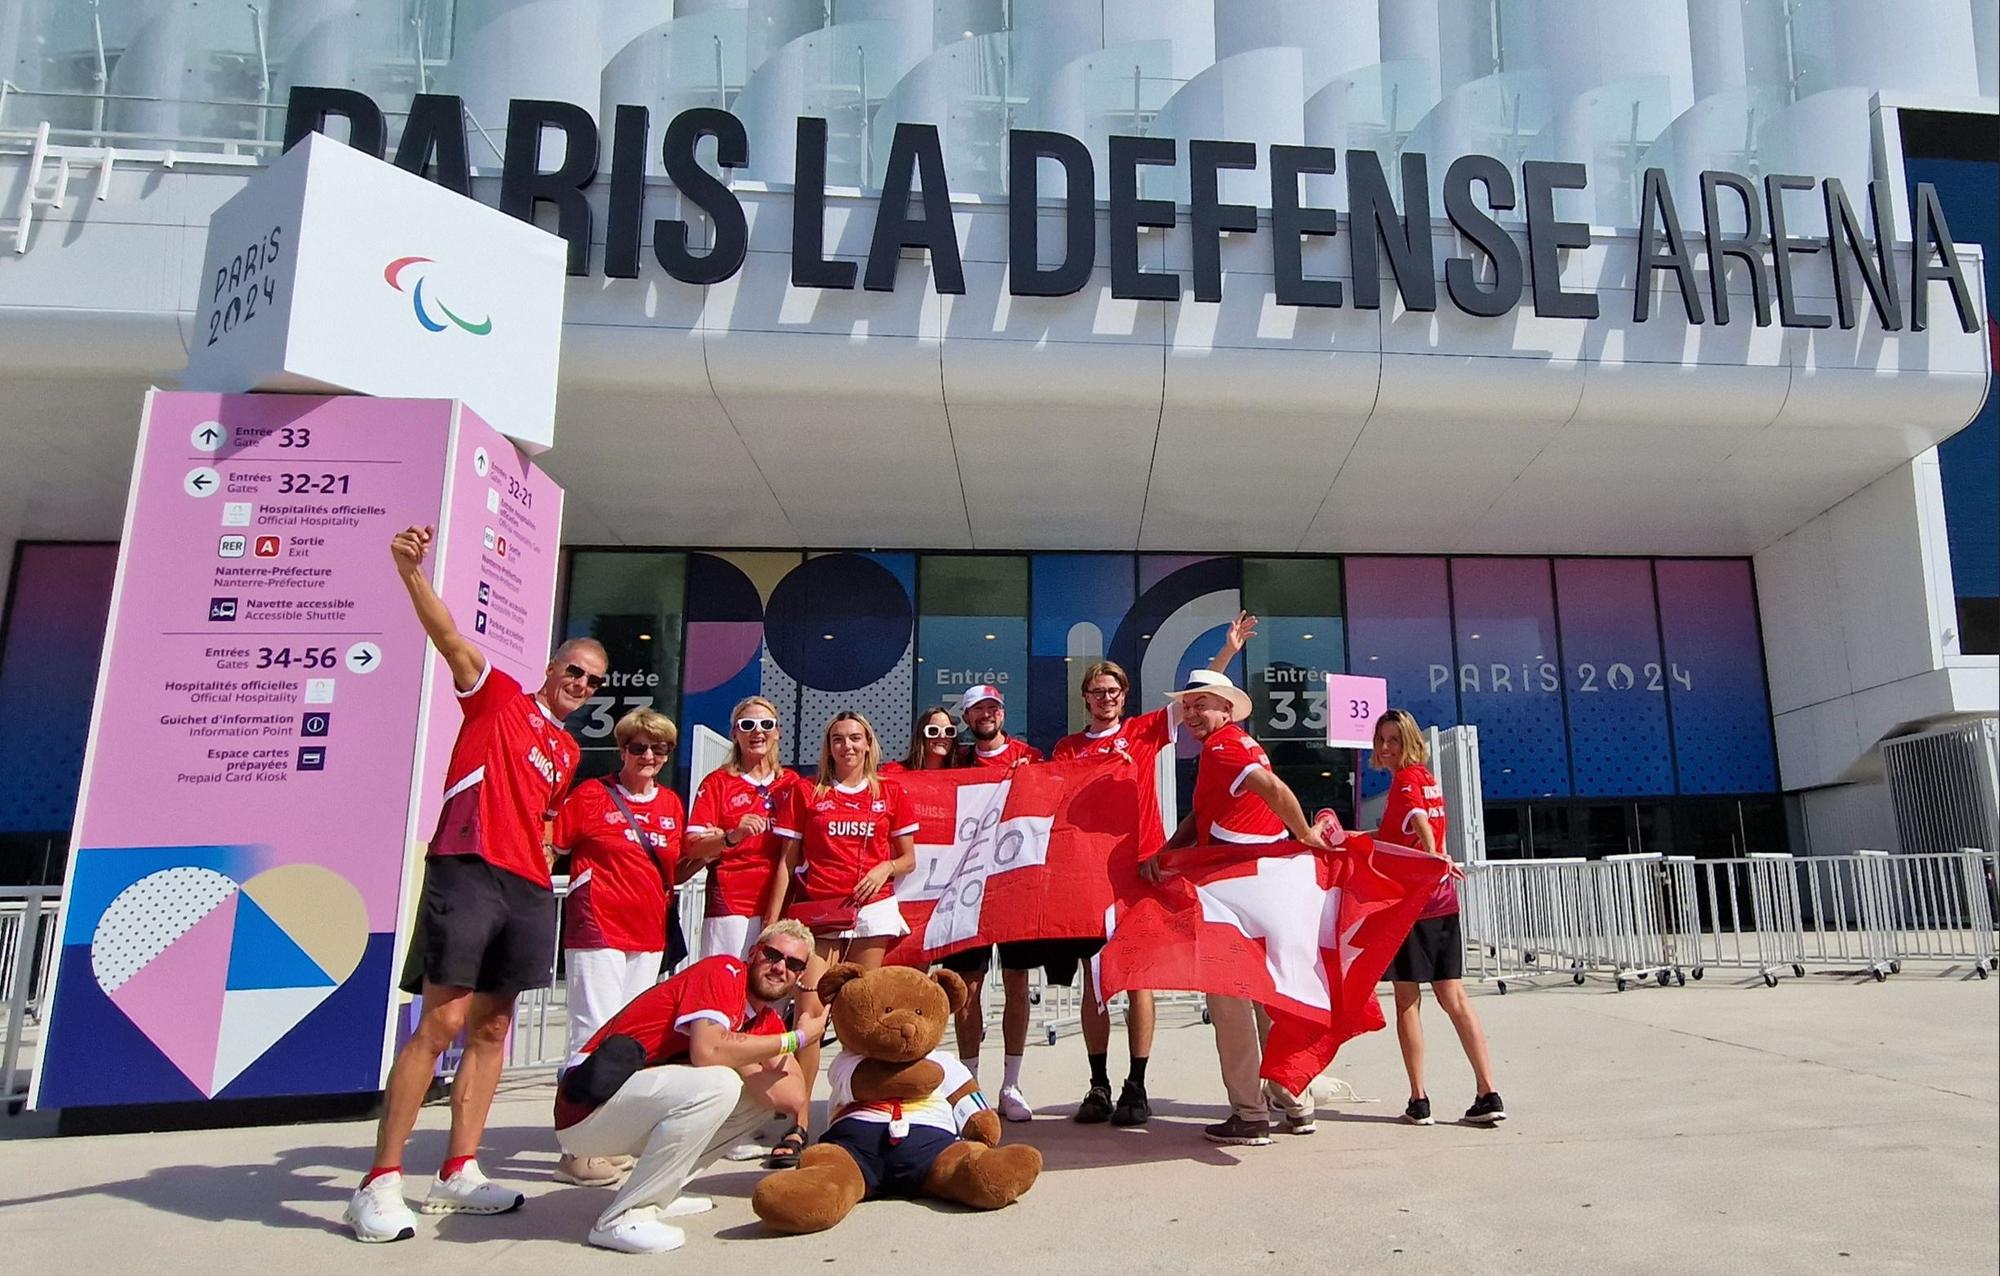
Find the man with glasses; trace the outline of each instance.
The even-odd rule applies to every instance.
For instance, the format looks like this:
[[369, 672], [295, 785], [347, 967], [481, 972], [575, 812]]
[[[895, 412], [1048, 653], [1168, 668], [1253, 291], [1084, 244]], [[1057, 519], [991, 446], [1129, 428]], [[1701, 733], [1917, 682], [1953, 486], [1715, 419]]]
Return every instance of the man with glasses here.
[[562, 725], [603, 684], [609, 663], [602, 645], [589, 638], [572, 639], [558, 648], [534, 694], [490, 664], [480, 647], [460, 632], [423, 570], [434, 528], [411, 526], [391, 539], [391, 555], [420, 623], [450, 672], [464, 716], [447, 765], [444, 802], [432, 841], [403, 986], [423, 996], [420, 1022], [390, 1068], [372, 1167], [344, 1212], [357, 1240], [381, 1243], [413, 1237], [416, 1223], [403, 1193], [401, 1158], [442, 1053], [464, 1032], [464, 1055], [454, 1078], [447, 1154], [422, 1206], [425, 1213], [503, 1214], [522, 1205], [523, 1195], [487, 1181], [475, 1158], [501, 1069], [517, 993], [551, 984], [557, 912], [544, 845], [544, 826], [574, 775], [581, 753]]
[[728, 954], [705, 958], [637, 997], [597, 1032], [559, 1084], [554, 1113], [557, 1136], [567, 1154], [581, 1158], [638, 1157], [630, 1176], [597, 1218], [587, 1238], [591, 1245], [631, 1253], [662, 1253], [681, 1247], [686, 1237], [669, 1219], [708, 1211], [713, 1201], [679, 1194], [689, 1179], [775, 1112], [803, 1107], [807, 1084], [792, 1057], [806, 1041], [816, 1041], [826, 1022], [825, 1009], [801, 1014], [796, 1030], [787, 1031], [772, 1006], [794, 992], [813, 955], [813, 934], [796, 920], [784, 919], [764, 928], [744, 960]]
[[[1099, 660], [1087, 666], [1078, 684], [1090, 726], [1060, 739], [1050, 752], [1051, 761], [1098, 756], [1125, 756], [1134, 761], [1141, 785], [1141, 844], [1150, 850], [1161, 833], [1154, 776], [1159, 752], [1174, 745], [1178, 716], [1166, 707], [1128, 719], [1124, 715], [1131, 684], [1124, 668], [1111, 660]], [[1072, 1119], [1081, 1124], [1108, 1123], [1127, 1127], [1145, 1124], [1152, 1114], [1144, 1080], [1156, 1023], [1154, 993], [1136, 989], [1127, 994], [1126, 1025], [1131, 1067], [1114, 1105], [1108, 1070], [1110, 1017], [1097, 995], [1090, 961], [1104, 945], [1104, 938], [1074, 941], [1074, 950], [1083, 965], [1082, 1031], [1091, 1075], [1086, 1095]], [[1229, 626], [1223, 644], [1208, 668], [1221, 674], [1254, 634], [1258, 618], [1243, 610]]]

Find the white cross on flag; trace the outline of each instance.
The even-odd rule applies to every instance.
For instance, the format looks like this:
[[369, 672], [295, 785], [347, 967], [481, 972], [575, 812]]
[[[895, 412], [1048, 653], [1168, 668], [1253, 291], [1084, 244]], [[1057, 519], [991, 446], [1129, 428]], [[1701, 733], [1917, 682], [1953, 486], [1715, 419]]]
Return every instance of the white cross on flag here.
[[899, 773], [890, 778], [902, 788], [918, 821], [916, 869], [897, 883], [896, 894], [911, 932], [885, 958], [891, 964], [923, 965], [947, 953], [978, 944], [1034, 939], [1099, 938], [1118, 868], [1128, 875], [1137, 858], [1143, 785], [1132, 761], [1113, 757], [1018, 766], [1004, 774], [977, 768]]
[[1321, 855], [1293, 842], [1196, 848], [1175, 858], [1177, 873], [1155, 888], [1131, 873], [1117, 880], [1117, 898], [1106, 916], [1107, 945], [1097, 960], [1100, 996], [1133, 989], [1190, 990], [1248, 999], [1265, 1006], [1273, 1018], [1261, 1075], [1298, 1094], [1330, 1063], [1342, 1041], [1385, 1026], [1374, 988], [1449, 867], [1441, 857], [1352, 833], [1336, 852]]

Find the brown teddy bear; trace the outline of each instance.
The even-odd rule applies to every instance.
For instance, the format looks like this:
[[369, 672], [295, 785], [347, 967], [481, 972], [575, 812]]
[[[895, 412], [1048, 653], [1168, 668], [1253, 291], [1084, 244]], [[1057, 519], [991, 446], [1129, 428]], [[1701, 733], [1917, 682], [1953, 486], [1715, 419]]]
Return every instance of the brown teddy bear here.
[[776, 1231], [797, 1234], [827, 1230], [842, 1220], [860, 1200], [881, 1196], [931, 1196], [990, 1211], [1011, 1204], [1030, 1188], [1041, 1170], [1041, 1153], [1027, 1145], [1000, 1146], [1001, 1125], [959, 1060], [936, 1049], [967, 993], [963, 980], [948, 970], [929, 975], [907, 966], [868, 970], [849, 962], [828, 969], [816, 988], [844, 1048], [829, 1070], [831, 1123], [819, 1142], [802, 1153], [798, 1167], [768, 1175], [755, 1189], [751, 1203], [759, 1218]]

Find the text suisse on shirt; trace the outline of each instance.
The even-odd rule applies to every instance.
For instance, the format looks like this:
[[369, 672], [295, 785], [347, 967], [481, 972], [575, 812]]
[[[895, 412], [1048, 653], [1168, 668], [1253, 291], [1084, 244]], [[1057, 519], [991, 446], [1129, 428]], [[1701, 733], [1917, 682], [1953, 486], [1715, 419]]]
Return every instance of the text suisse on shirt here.
[[[791, 787], [780, 807], [775, 829], [780, 836], [802, 841], [803, 896], [814, 901], [847, 899], [870, 869], [895, 858], [890, 838], [916, 832], [919, 824], [900, 786], [893, 779], [879, 778], [875, 793], [865, 783], [851, 788], [835, 784], [819, 792], [815, 784], [802, 780]], [[887, 883], [863, 905], [891, 897], [893, 883]]]
[[564, 906], [564, 947], [574, 949], [609, 949], [628, 952], [657, 951], [667, 930], [665, 874], [670, 877], [680, 854], [684, 819], [680, 797], [668, 786], [658, 785], [647, 799], [640, 799], [619, 785], [619, 790], [648, 844], [639, 847], [633, 829], [601, 781], [582, 784], [561, 803], [552, 837], [557, 850], [571, 855], [569, 891]]

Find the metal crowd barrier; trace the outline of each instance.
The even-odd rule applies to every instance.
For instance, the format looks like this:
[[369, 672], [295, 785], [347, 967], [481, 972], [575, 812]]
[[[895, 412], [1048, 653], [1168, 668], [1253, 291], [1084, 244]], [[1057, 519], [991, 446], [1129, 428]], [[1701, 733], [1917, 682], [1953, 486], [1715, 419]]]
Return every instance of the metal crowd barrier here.
[[26, 1048], [40, 1026], [46, 990], [55, 968], [60, 888], [56, 886], [0, 887], [0, 1103], [12, 1105], [26, 1098], [29, 1078]]
[[1966, 969], [1983, 979], [2000, 966], [1995, 879], [2000, 865], [1993, 851], [1971, 850], [1902, 855], [1872, 850], [1827, 856], [1756, 853], [1740, 859], [1708, 860], [1653, 854], [1616, 856], [1601, 860], [1498, 861], [1469, 866], [1461, 892], [1469, 977], [1493, 983], [1498, 991], [1539, 976], [1567, 976], [1578, 985], [1593, 975], [1609, 976], [1620, 991], [1649, 978], [1662, 986], [1701, 978], [1709, 968], [1749, 970], [1773, 987], [1784, 973], [1801, 978], [1811, 969], [1885, 979], [1909, 961]]

